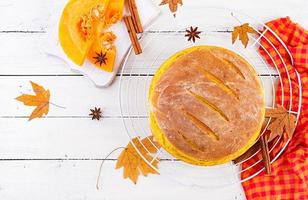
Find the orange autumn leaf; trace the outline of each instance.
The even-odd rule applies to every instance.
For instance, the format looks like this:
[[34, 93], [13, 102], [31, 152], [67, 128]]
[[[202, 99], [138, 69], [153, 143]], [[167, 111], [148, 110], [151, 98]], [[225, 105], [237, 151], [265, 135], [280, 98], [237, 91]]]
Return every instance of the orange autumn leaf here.
[[33, 90], [35, 94], [36, 95], [24, 94], [16, 98], [16, 100], [17, 100], [24, 103], [24, 105], [29, 106], [36, 106], [36, 107], [33, 111], [29, 117], [29, 121], [35, 118], [39, 118], [43, 116], [44, 114], [47, 115], [49, 111], [49, 107], [50, 91], [48, 90], [46, 90], [41, 86], [31, 81], [30, 81]]
[[168, 4], [169, 8], [169, 10], [173, 13], [175, 13], [176, 12], [178, 8], [178, 4], [182, 6], [183, 5], [182, 0], [162, 0], [162, 2], [158, 5], [162, 6], [160, 5], [164, 5]]
[[235, 26], [233, 31], [232, 32], [232, 41], [233, 45], [237, 38], [241, 41], [245, 48], [247, 47], [249, 39], [248, 34], [248, 33], [252, 33], [253, 34], [257, 33], [250, 25], [249, 27], [249, 23], [246, 23], [240, 26]]
[[158, 148], [160, 148], [158, 144], [154, 140], [153, 136], [149, 136], [141, 140], [137, 137], [132, 139], [128, 144], [124, 150], [123, 150], [118, 158], [116, 165], [116, 169], [123, 167], [123, 177], [124, 179], [128, 178], [136, 184], [139, 176], [141, 173], [144, 177], [151, 173], [152, 174], [159, 174], [153, 167], [149, 166], [145, 160], [140, 156], [132, 144], [133, 143], [137, 148], [144, 158], [149, 162], [157, 169], [158, 164], [160, 159], [154, 158], [151, 154], [157, 153]]
[[273, 140], [275, 137], [280, 136], [281, 136], [285, 131], [289, 139], [290, 138], [291, 138], [295, 129], [296, 120], [296, 116], [292, 114], [291, 114], [283, 107], [279, 105], [276, 107], [278, 108], [266, 109], [266, 113], [265, 116], [273, 118], [273, 120], [267, 128], [270, 132], [270, 134], [268, 140], [269, 141]]

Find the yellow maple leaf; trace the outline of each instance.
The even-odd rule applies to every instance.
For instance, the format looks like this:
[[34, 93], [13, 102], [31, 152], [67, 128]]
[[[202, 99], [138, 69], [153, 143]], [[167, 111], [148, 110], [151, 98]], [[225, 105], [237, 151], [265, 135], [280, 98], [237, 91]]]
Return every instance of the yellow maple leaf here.
[[35, 118], [39, 118], [43, 116], [44, 114], [47, 115], [49, 111], [49, 107], [50, 91], [48, 90], [46, 90], [41, 86], [31, 81], [30, 81], [33, 90], [35, 94], [36, 95], [24, 94], [16, 98], [16, 100], [17, 100], [24, 103], [24, 105], [29, 106], [36, 106], [36, 107], [33, 111], [29, 117], [29, 121]]
[[232, 41], [233, 45], [237, 38], [241, 41], [245, 48], [247, 47], [249, 39], [248, 34], [248, 33], [252, 33], [253, 34], [257, 33], [250, 25], [249, 27], [249, 23], [246, 23], [240, 26], [235, 26], [233, 31], [232, 32]]
[[173, 13], [175, 13], [176, 12], [178, 8], [178, 4], [182, 6], [183, 5], [182, 0], [162, 0], [162, 2], [158, 5], [164, 5], [168, 4], [169, 8], [169, 10]]
[[[154, 140], [152, 135], [141, 140], [137, 137], [132, 139], [128, 144], [126, 148], [123, 150], [118, 158], [116, 165], [116, 169], [123, 167], [123, 178], [128, 178], [136, 184], [139, 176], [141, 173], [144, 177], [151, 173], [154, 174], [159, 174], [156, 170], [159, 162], [159, 158], [154, 158], [151, 154], [157, 153], [158, 148], [160, 148], [158, 144]], [[150, 167], [147, 162], [141, 157], [132, 144], [133, 143], [145, 159], [152, 164]], [[156, 168], [155, 170], [152, 166]]]

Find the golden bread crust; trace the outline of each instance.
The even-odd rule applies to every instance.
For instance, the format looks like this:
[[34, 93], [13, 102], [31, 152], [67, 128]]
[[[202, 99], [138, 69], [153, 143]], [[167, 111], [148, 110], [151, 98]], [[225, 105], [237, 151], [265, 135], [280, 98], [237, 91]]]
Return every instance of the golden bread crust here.
[[250, 147], [257, 138], [263, 122], [264, 116], [264, 99], [263, 90], [259, 78], [251, 65], [241, 57], [233, 52], [219, 47], [209, 46], [198, 46], [180, 52], [168, 59], [160, 68], [153, 79], [150, 91], [151, 114], [150, 118], [151, 128], [154, 135], [165, 149], [174, 156], [192, 164], [207, 165], [220, 164], [231, 160], [237, 157]]

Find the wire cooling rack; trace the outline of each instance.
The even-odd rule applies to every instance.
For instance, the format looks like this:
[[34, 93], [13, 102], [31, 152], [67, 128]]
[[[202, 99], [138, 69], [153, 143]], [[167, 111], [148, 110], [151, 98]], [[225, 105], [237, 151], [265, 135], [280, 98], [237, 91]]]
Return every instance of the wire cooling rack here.
[[[271, 58], [274, 67], [269, 65], [258, 52], [258, 48], [262, 48], [270, 57], [270, 55], [266, 48], [260, 44], [261, 36], [274, 48], [285, 68], [287, 73], [290, 96], [290, 104], [287, 109], [292, 113], [296, 115], [298, 120], [301, 107], [301, 82], [299, 74], [296, 71], [298, 88], [292, 88], [291, 80], [287, 68], [287, 66], [276, 48], [269, 39], [264, 37], [264, 32], [269, 31], [280, 41], [288, 53], [292, 63], [293, 58], [286, 46], [278, 36], [268, 27], [254, 18], [243, 13], [223, 8], [205, 8], [191, 9], [187, 8], [186, 12], [179, 13], [175, 19], [162, 16], [157, 20], [159, 21], [144, 32], [141, 37], [140, 42], [143, 49], [143, 53], [137, 56], [130, 50], [124, 61], [120, 74], [119, 101], [122, 119], [128, 136], [132, 139], [139, 136], [141, 145], [139, 147], [147, 151], [146, 147], [142, 144], [141, 139], [151, 135], [149, 124], [149, 106], [148, 97], [149, 87], [153, 76], [160, 65], [169, 57], [180, 50], [197, 45], [211, 45], [220, 46], [236, 52], [247, 60], [255, 69], [261, 79], [264, 90], [267, 107], [271, 108], [275, 107], [277, 82], [282, 83], [282, 79], [275, 59]], [[140, 152], [135, 143], [132, 144], [146, 163], [163, 176], [168, 177], [183, 184], [200, 187], [216, 187], [238, 183], [246, 181], [261, 173], [264, 169], [263, 165], [260, 165], [262, 158], [255, 160], [254, 156], [256, 156], [260, 149], [252, 155], [245, 159], [237, 163], [231, 162], [221, 165], [213, 166], [194, 166], [175, 159], [162, 148], [158, 148], [153, 160], [147, 160]], [[238, 41], [234, 46], [231, 42], [231, 33], [232, 27], [240, 25], [243, 23], [249, 23], [260, 35], [256, 37], [249, 36], [250, 41], [246, 49]], [[269, 147], [270, 161], [272, 164], [283, 152], [290, 141], [290, 139], [273, 155], [275, 147], [283, 141], [281, 136]], [[202, 32], [199, 39], [194, 43], [188, 42], [184, 36], [186, 31], [190, 26], [197, 27]], [[298, 110], [292, 110], [292, 94], [294, 90], [298, 90], [299, 98]], [[161, 159], [159, 169], [152, 165], [153, 161], [158, 157]], [[260, 135], [263, 135], [271, 120], [270, 118], [264, 125]], [[254, 159], [253, 164], [243, 167], [242, 163], [250, 160]], [[285, 92], [282, 88], [281, 97], [283, 107], [285, 96]], [[247, 177], [240, 177], [244, 173], [248, 173]], [[262, 34], [257, 30], [266, 29]]]

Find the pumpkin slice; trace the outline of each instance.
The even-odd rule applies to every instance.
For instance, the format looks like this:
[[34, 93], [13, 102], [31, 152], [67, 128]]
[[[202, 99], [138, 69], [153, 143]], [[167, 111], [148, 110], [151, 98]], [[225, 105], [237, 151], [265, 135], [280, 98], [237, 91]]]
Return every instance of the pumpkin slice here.
[[116, 36], [111, 32], [107, 32], [102, 34], [102, 36], [93, 43], [88, 53], [87, 58], [90, 62], [100, 69], [101, 69], [108, 72], [112, 72], [115, 60], [116, 54], [116, 47], [114, 46], [114, 42], [116, 38]]
[[65, 7], [62, 14], [60, 21], [59, 28], [59, 40], [62, 47], [64, 51], [70, 59], [74, 62], [79, 65], [83, 64], [86, 56], [94, 40], [99, 27], [101, 27], [101, 23], [106, 23], [99, 18], [105, 15], [106, 8], [107, 8], [110, 0], [71, 0]]

